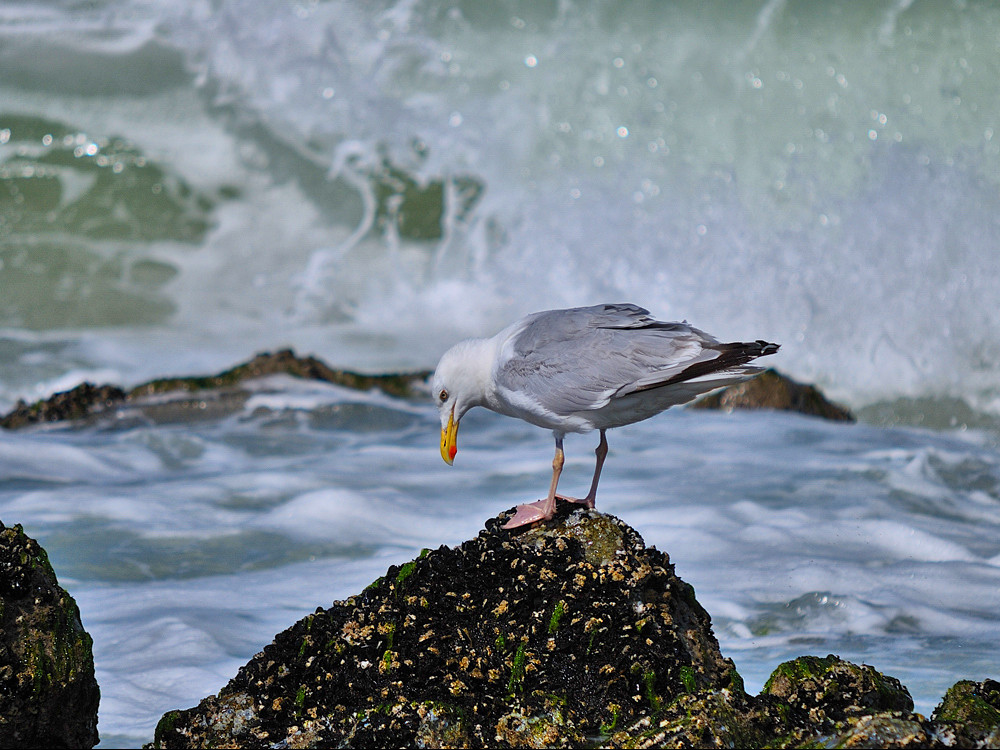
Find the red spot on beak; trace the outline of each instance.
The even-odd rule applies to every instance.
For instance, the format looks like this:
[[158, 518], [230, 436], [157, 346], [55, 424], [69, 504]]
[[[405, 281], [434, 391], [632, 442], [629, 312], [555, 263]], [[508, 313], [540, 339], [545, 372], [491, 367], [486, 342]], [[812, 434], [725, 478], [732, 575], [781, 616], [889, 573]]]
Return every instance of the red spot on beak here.
[[457, 445], [452, 445], [449, 449], [449, 454], [452, 460], [454, 460], [454, 459], [457, 454]]

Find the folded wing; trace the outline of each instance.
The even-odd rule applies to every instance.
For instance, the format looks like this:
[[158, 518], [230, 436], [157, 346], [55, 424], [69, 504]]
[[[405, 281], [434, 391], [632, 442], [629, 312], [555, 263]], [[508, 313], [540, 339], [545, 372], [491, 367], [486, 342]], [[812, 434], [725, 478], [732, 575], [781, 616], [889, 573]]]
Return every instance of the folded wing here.
[[499, 387], [528, 396], [553, 414], [562, 415], [603, 408], [613, 399], [639, 392], [699, 380], [751, 375], [760, 369], [746, 366], [752, 359], [777, 351], [778, 346], [761, 341], [749, 343], [721, 343], [711, 336], [683, 322], [661, 322], [650, 317], [647, 310], [633, 305], [622, 304], [549, 311], [531, 316], [509, 342], [498, 364], [496, 380]]

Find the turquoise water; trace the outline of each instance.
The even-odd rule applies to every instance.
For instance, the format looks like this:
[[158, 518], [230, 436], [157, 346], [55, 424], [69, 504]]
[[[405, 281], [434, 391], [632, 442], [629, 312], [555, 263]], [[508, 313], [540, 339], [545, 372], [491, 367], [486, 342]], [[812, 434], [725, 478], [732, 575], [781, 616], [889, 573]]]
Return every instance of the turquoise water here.
[[[24, 2], [0, 10], [0, 410], [89, 380], [130, 385], [159, 376], [218, 372], [263, 350], [291, 346], [338, 366], [373, 372], [431, 368], [445, 348], [462, 336], [491, 334], [522, 313], [551, 307], [628, 300], [731, 340], [763, 338], [783, 343], [772, 364], [853, 407], [863, 418], [860, 425], [828, 425], [791, 415], [675, 413], [613, 433], [601, 502], [671, 556], [713, 616], [719, 639], [754, 689], [781, 659], [808, 652], [862, 659], [903, 679], [926, 714], [954, 678], [996, 676], [1000, 354], [996, 338], [1000, 277], [994, 245], [1000, 229], [1000, 9], [989, 3], [519, 3], [180, 2], [107, 0], [82, 4]], [[159, 715], [215, 691], [275, 633], [312, 609], [352, 593], [422, 548], [464, 541], [487, 518], [546, 489], [552, 438], [499, 416], [469, 414], [455, 468], [441, 464], [431, 406], [277, 379], [266, 382], [239, 413], [193, 422], [0, 433], [0, 516], [45, 544], [93, 635], [102, 694], [100, 730], [107, 746], [147, 742]], [[587, 484], [594, 440], [570, 436], [566, 482]]]

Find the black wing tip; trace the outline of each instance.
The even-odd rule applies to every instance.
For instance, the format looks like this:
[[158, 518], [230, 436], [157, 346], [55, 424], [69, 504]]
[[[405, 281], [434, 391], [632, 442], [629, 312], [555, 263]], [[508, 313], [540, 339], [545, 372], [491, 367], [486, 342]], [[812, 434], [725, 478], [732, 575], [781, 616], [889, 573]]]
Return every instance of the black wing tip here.
[[642, 390], [671, 385], [727, 370], [737, 371], [744, 367], [743, 374], [757, 374], [762, 368], [745, 366], [756, 358], [776, 353], [781, 345], [761, 340], [752, 342], [734, 342], [710, 347], [719, 351], [719, 355], [714, 359], [697, 362], [667, 380], [638, 389]]
[[773, 343], [762, 340], [756, 340], [753, 345], [759, 350], [753, 354], [756, 356], [765, 356], [775, 354], [780, 348], [780, 344]]

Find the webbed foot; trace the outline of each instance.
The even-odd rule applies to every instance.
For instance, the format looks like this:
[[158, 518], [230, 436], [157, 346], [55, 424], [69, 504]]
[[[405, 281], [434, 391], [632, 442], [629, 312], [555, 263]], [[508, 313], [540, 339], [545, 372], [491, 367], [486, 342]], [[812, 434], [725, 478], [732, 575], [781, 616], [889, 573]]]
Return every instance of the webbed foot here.
[[517, 506], [515, 515], [501, 528], [508, 529], [512, 529], [551, 518], [553, 514], [551, 509], [546, 514], [546, 507], [549, 503], [544, 499], [532, 503], [524, 504]]

